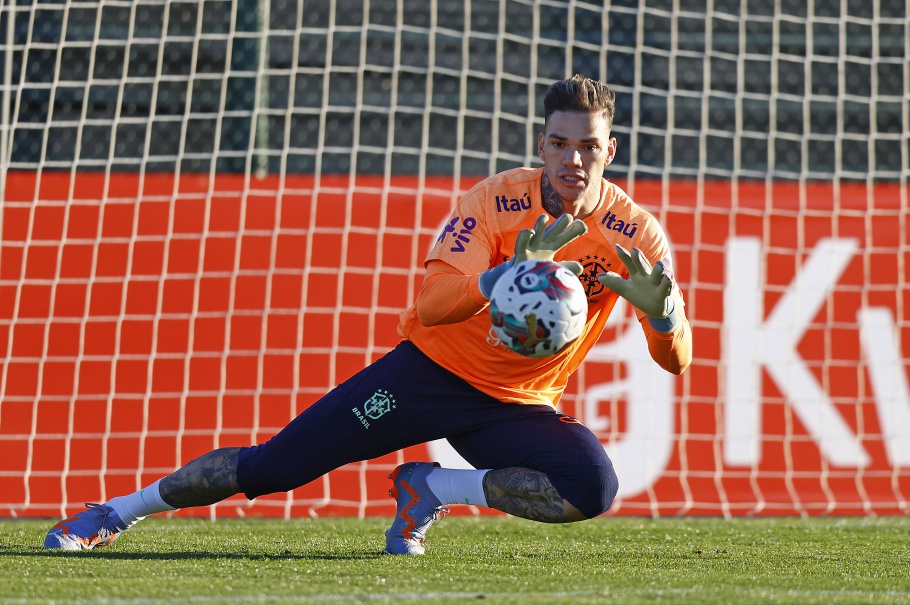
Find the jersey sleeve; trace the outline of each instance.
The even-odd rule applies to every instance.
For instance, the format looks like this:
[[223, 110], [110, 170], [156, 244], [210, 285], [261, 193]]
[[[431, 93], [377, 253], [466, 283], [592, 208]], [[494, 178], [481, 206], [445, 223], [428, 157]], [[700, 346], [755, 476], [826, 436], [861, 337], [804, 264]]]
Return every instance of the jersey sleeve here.
[[670, 333], [662, 333], [654, 330], [646, 316], [638, 312], [638, 319], [643, 329], [648, 343], [649, 353], [656, 363], [665, 370], [676, 375], [682, 374], [692, 361], [692, 331], [684, 310], [681, 293], [678, 286], [674, 284], [673, 291], [674, 304], [680, 321]]
[[461, 322], [475, 315], [487, 307], [488, 302], [480, 292], [477, 274], [465, 275], [441, 260], [432, 260], [428, 263], [426, 276], [417, 298], [416, 307], [419, 322], [425, 326], [431, 326]]
[[487, 208], [482, 203], [487, 192], [482, 183], [469, 190], [458, 202], [454, 210], [447, 220], [425, 260], [425, 267], [433, 260], [440, 260], [467, 275], [480, 273], [490, 268], [493, 264], [494, 252], [497, 248], [496, 223], [495, 217], [489, 215]]
[[461, 322], [475, 315], [487, 306], [487, 302], [480, 292], [478, 275], [492, 266], [497, 237], [490, 228], [493, 217], [487, 215], [482, 204], [486, 190], [482, 182], [470, 190], [459, 200], [425, 259], [426, 275], [415, 302], [418, 319], [423, 326], [431, 326]]

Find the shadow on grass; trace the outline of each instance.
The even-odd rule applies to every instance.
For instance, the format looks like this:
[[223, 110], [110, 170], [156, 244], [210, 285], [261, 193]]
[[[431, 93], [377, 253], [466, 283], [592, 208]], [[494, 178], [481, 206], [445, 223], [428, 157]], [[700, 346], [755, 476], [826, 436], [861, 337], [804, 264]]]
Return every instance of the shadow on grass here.
[[59, 558], [87, 558], [110, 560], [219, 560], [229, 559], [257, 561], [300, 560], [320, 560], [324, 561], [339, 560], [372, 560], [390, 556], [381, 551], [366, 551], [340, 555], [336, 553], [316, 552], [251, 553], [235, 552], [186, 551], [152, 552], [128, 552], [112, 550], [73, 551], [45, 550], [41, 548], [15, 550], [0, 547], [0, 562], [5, 558], [32, 558], [36, 557]]

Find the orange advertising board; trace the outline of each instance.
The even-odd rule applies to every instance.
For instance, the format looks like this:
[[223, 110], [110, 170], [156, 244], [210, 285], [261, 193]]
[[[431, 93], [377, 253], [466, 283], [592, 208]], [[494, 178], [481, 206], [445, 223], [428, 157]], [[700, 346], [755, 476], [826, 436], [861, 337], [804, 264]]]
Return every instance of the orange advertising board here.
[[[477, 178], [335, 176], [250, 179], [237, 176], [28, 172], [6, 175], [0, 255], [0, 495], [0, 516], [47, 516], [137, 489], [214, 447], [248, 445], [265, 440], [325, 392], [395, 345], [398, 312], [414, 298], [422, 278], [422, 260], [456, 200]], [[910, 491], [910, 252], [907, 191], [896, 185], [665, 181], [619, 183], [662, 221], [673, 245], [675, 269], [693, 326], [695, 361], [683, 377], [667, 375], [648, 359], [643, 338], [628, 309], [619, 309], [599, 344], [574, 378], [562, 403], [563, 411], [581, 419], [600, 436], [621, 477], [615, 514], [678, 515], [907, 514]], [[433, 443], [340, 469], [301, 489], [248, 502], [235, 497], [212, 510], [223, 516], [392, 515], [386, 473], [402, 459], [432, 459], [459, 464], [446, 443]], [[179, 514], [211, 515], [208, 508]]]

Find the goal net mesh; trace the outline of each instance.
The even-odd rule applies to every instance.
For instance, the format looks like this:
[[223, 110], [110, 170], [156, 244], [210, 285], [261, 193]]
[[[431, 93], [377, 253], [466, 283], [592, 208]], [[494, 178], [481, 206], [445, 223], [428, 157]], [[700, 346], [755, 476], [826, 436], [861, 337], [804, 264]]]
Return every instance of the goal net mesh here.
[[[674, 246], [676, 270], [694, 332], [695, 360], [679, 379], [656, 368], [629, 308], [618, 308], [601, 342], [574, 378], [560, 406], [595, 430], [616, 465], [621, 485], [614, 515], [907, 514], [910, 494], [910, 262], [907, 179], [910, 169], [910, 17], [905, 0], [612, 0], [604, 3], [548, 0], [142, 0], [68, 1], [7, 0], [0, 11], [2, 50], [0, 317], [0, 516], [56, 516], [142, 487], [212, 448], [262, 443], [330, 389], [396, 345], [398, 312], [413, 300], [422, 280], [422, 261], [459, 196], [482, 177], [519, 165], [535, 165], [543, 91], [553, 81], [579, 73], [606, 80], [617, 91], [617, 157], [607, 174], [662, 221]], [[180, 515], [239, 516], [392, 515], [386, 474], [403, 460], [434, 459], [455, 467], [464, 462], [442, 441], [343, 467], [300, 489], [247, 501], [240, 497]]]

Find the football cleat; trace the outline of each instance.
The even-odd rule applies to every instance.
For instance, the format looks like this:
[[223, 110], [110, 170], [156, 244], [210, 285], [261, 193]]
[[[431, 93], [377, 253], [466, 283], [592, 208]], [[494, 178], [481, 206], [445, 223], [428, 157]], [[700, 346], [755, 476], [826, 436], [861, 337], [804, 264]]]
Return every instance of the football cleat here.
[[47, 533], [44, 544], [44, 549], [83, 550], [90, 550], [94, 548], [110, 545], [127, 526], [119, 517], [111, 506], [102, 504], [86, 503], [86, 509], [74, 515], [59, 522]]
[[440, 466], [438, 463], [412, 462], [399, 465], [389, 476], [394, 485], [388, 494], [397, 501], [397, 512], [391, 527], [385, 532], [386, 540], [386, 553], [398, 555], [423, 555], [425, 551], [423, 544], [426, 532], [434, 522], [449, 512], [432, 492], [427, 483], [426, 478], [433, 469]]

